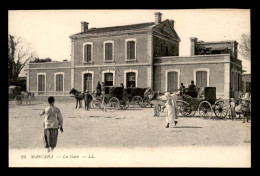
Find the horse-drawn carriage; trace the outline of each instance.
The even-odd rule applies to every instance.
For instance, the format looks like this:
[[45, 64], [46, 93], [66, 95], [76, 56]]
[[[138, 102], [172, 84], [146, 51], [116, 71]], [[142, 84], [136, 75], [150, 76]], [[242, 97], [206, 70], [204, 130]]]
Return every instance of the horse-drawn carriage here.
[[25, 101], [27, 105], [28, 103], [31, 104], [31, 100], [35, 99], [34, 94], [29, 92], [23, 92], [21, 87], [20, 86], [16, 86], [12, 85], [11, 87], [10, 85], [8, 89], [9, 101], [11, 101], [17, 105], [21, 105], [23, 101]]
[[132, 105], [134, 107], [141, 107], [143, 108], [150, 104], [150, 100], [146, 95], [145, 97], [145, 92], [150, 88], [142, 88], [132, 87], [128, 87], [130, 88], [125, 88], [125, 95], [130, 101], [130, 105]]
[[[129, 100], [126, 95], [126, 90], [122, 87], [118, 87], [106, 86], [104, 87], [105, 97], [105, 102], [107, 106], [107, 108], [115, 109], [116, 110], [120, 108], [123, 109], [127, 109], [129, 106]], [[92, 96], [93, 96], [92, 105], [94, 108], [96, 107], [100, 108], [101, 107], [101, 103], [100, 96], [96, 96], [98, 95], [94, 92]]]
[[178, 96], [177, 105], [178, 103], [180, 113], [185, 116], [194, 116], [197, 110], [199, 114], [202, 117], [207, 118], [211, 118], [213, 111], [217, 117], [220, 118], [224, 118], [227, 116], [228, 112], [228, 106], [226, 106], [224, 102], [221, 98], [217, 99], [216, 96], [216, 87], [202, 87], [192, 91], [191, 92], [188, 88], [184, 88], [182, 96]]
[[[106, 103], [108, 108], [115, 109], [119, 109], [119, 107], [122, 109], [126, 109], [131, 105], [134, 107], [146, 107], [149, 103], [150, 105], [150, 100], [149, 98], [145, 96], [145, 93], [148, 88], [144, 88], [128, 87], [130, 88], [117, 87], [105, 86], [104, 89], [105, 87]], [[92, 103], [92, 107], [95, 108], [95, 107], [100, 108], [101, 102], [100, 97], [98, 97], [95, 91], [92, 95], [93, 97]]]

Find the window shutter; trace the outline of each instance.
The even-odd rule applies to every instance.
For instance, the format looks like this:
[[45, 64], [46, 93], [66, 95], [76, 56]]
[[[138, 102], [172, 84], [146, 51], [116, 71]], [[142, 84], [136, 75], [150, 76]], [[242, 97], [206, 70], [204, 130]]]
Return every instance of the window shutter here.
[[60, 87], [60, 91], [63, 91], [63, 75], [61, 73], [60, 78], [60, 83], [59, 81], [60, 86], [58, 87]]
[[130, 59], [130, 42], [128, 40], [127, 45], [127, 59]]
[[130, 59], [135, 59], [135, 43], [136, 42], [132, 41], [130, 43]]
[[91, 50], [91, 45], [87, 45], [87, 61], [91, 61], [91, 53], [92, 55]]
[[173, 90], [177, 90], [178, 88], [178, 73], [177, 72], [173, 72]]
[[176, 72], [168, 72], [168, 80], [167, 80], [168, 82], [167, 91], [174, 91], [178, 89], [178, 73]]
[[105, 60], [112, 60], [112, 43], [106, 43], [105, 46]]
[[208, 72], [204, 71], [200, 74], [202, 74], [202, 87], [207, 87], [207, 73]]
[[87, 53], [88, 55], [87, 50], [88, 52], [87, 47], [88, 45], [84, 45], [84, 62], [87, 62]]
[[196, 74], [196, 87], [201, 88], [202, 87], [206, 87], [207, 85], [207, 72], [205, 71], [197, 71]]
[[45, 77], [46, 76], [42, 75], [42, 91], [45, 91]]
[[38, 91], [42, 91], [42, 77], [41, 76], [43, 75], [39, 75], [38, 78]]
[[202, 72], [198, 71], [196, 73], [196, 87], [200, 88], [201, 86], [201, 73]]
[[39, 75], [38, 78], [38, 91], [45, 91], [45, 76], [43, 75]]

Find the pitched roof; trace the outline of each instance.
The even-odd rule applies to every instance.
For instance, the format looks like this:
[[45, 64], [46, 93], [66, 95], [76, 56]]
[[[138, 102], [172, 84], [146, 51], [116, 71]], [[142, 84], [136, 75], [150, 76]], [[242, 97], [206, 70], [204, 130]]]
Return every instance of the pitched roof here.
[[89, 31], [85, 32], [81, 32], [73, 35], [76, 35], [74, 36], [85, 34], [94, 34], [108, 32], [122, 31], [127, 30], [133, 30], [144, 29], [154, 25], [156, 24], [154, 22], [150, 22], [148, 23], [144, 23], [128, 25], [118, 26], [107, 27], [101, 28], [91, 28], [87, 30]]

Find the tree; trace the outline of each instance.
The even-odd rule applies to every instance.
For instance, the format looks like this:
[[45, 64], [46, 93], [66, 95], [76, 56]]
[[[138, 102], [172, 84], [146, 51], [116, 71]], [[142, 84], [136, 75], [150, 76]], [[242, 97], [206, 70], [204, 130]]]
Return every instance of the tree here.
[[242, 34], [241, 37], [241, 43], [239, 47], [239, 52], [245, 59], [250, 60], [251, 60], [251, 36], [248, 34]]
[[18, 80], [18, 76], [24, 67], [33, 56], [35, 54], [32, 50], [29, 43], [23, 39], [23, 38], [10, 35], [8, 35], [8, 79], [9, 77], [8, 81], [9, 85], [13, 84], [17, 84]]

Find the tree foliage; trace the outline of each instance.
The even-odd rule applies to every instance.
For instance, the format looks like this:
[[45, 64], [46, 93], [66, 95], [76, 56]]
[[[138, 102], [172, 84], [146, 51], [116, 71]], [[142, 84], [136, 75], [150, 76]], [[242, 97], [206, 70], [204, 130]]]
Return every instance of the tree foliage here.
[[34, 59], [29, 62], [32, 63], [39, 63], [46, 62], [50, 62], [53, 60], [50, 58], [46, 58], [42, 59], [44, 58], [35, 57]]
[[22, 38], [20, 37], [9, 35], [8, 36], [8, 80], [8, 85], [15, 84], [18, 82], [18, 77], [21, 71], [25, 66], [31, 58], [33, 58], [35, 53], [33, 52], [29, 43]]
[[242, 34], [241, 37], [241, 43], [239, 47], [239, 52], [245, 59], [250, 60], [251, 60], [251, 36], [248, 34]]

